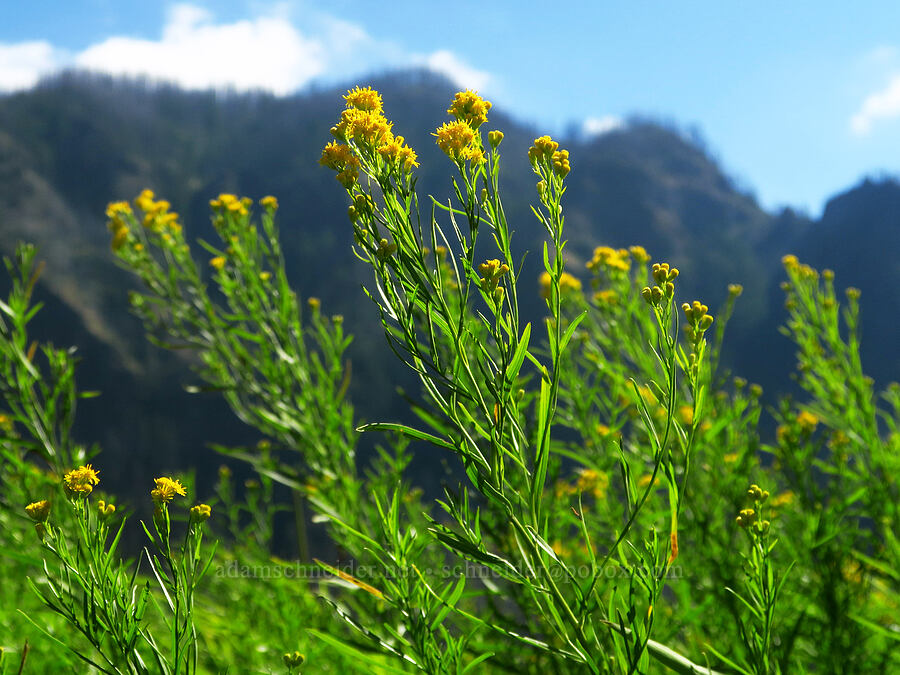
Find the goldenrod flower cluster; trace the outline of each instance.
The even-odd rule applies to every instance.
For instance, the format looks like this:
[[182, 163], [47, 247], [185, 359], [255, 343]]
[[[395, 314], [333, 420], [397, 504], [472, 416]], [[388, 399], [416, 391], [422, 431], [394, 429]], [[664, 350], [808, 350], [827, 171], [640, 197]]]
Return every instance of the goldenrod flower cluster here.
[[197, 504], [190, 509], [190, 513], [191, 521], [197, 523], [201, 523], [207, 520], [211, 515], [211, 507], [206, 504]]
[[819, 418], [813, 414], [807, 411], [801, 411], [797, 415], [792, 424], [785, 424], [779, 425], [776, 429], [776, 437], [779, 443], [786, 444], [791, 444], [796, 442], [801, 438], [809, 438], [815, 431], [819, 422]]
[[405, 144], [405, 140], [403, 136], [398, 135], [389, 141], [379, 146], [377, 150], [379, 154], [389, 165], [396, 166], [403, 172], [410, 172], [413, 168], [418, 167], [417, 156], [414, 150]]
[[818, 272], [807, 264], [800, 263], [797, 257], [791, 253], [782, 257], [782, 264], [789, 273], [793, 273], [802, 279], [818, 279]]
[[71, 497], [87, 497], [93, 491], [93, 487], [99, 483], [99, 472], [93, 469], [92, 465], [88, 464], [72, 470], [66, 473], [63, 479], [63, 483], [66, 494]]
[[218, 196], [218, 198], [210, 201], [210, 207], [219, 214], [227, 213], [232, 215], [241, 216], [247, 216], [249, 212], [249, 208], [252, 204], [252, 199], [245, 197], [240, 199], [235, 194], [223, 193]]
[[278, 200], [273, 196], [269, 195], [260, 199], [259, 203], [264, 209], [273, 211], [278, 209]]
[[331, 130], [332, 135], [337, 139], [346, 142], [352, 140], [358, 145], [366, 149], [373, 149], [381, 143], [392, 139], [392, 123], [388, 121], [380, 110], [363, 110], [353, 107], [348, 104], [348, 108], [342, 112], [340, 121]]
[[111, 246], [113, 251], [117, 251], [127, 242], [129, 235], [129, 230], [127, 225], [126, 218], [133, 215], [130, 205], [125, 201], [111, 203], [107, 206], [106, 213], [108, 220], [108, 227], [112, 234]]
[[549, 134], [535, 139], [533, 146], [528, 150], [528, 158], [535, 170], [541, 165], [549, 166], [556, 175], [563, 179], [570, 171], [569, 154], [567, 150], [558, 150], [559, 144], [551, 139]]
[[209, 260], [209, 265], [218, 271], [223, 269], [226, 263], [226, 258], [222, 256], [217, 256]]
[[[492, 106], [491, 102], [483, 99], [475, 92], [469, 90], [456, 93], [453, 101], [447, 111], [450, 114], [457, 120], [465, 123], [475, 130], [487, 121], [487, 114], [490, 110]], [[497, 147], [495, 146], [492, 141], [492, 146]]]
[[151, 492], [151, 496], [154, 502], [158, 505], [166, 504], [174, 499], [175, 496], [186, 496], [186, 490], [180, 481], [167, 477], [154, 478], [155, 487]]
[[[490, 102], [483, 99], [475, 92], [469, 90], [457, 93], [447, 112], [454, 117], [455, 121], [442, 124], [432, 135], [436, 137], [436, 143], [445, 154], [457, 163], [470, 162], [474, 167], [486, 161], [481, 139], [476, 130], [487, 121], [487, 114], [492, 106]], [[489, 141], [495, 149], [503, 137], [501, 132], [489, 132]]]
[[644, 264], [650, 260], [650, 256], [644, 247], [637, 245], [633, 245], [628, 249], [633, 259], [639, 264]]
[[391, 257], [396, 252], [397, 248], [396, 243], [390, 242], [385, 238], [382, 238], [379, 242], [376, 251], [376, 256], [379, 260], [384, 261]]
[[170, 242], [173, 235], [181, 233], [181, 226], [177, 221], [179, 217], [176, 212], [170, 212], [170, 203], [165, 200], [156, 200], [153, 191], [145, 188], [135, 200], [135, 205], [144, 213], [143, 224], [146, 229], [162, 234], [165, 241]]
[[613, 289], [605, 289], [595, 293], [593, 297], [595, 304], [602, 306], [613, 307], [617, 305], [619, 300], [618, 295]]
[[458, 120], [451, 122], [445, 123], [432, 134], [437, 138], [436, 142], [442, 151], [453, 160], [459, 162], [470, 161], [475, 165], [483, 163], [485, 159], [483, 151], [476, 142], [477, 136], [474, 130], [467, 123]]
[[38, 523], [44, 523], [48, 518], [50, 513], [51, 505], [49, 501], [45, 500], [31, 503], [25, 507], [26, 512], [32, 520]]
[[769, 520], [764, 520], [760, 521], [760, 515], [762, 506], [770, 496], [769, 492], [762, 490], [758, 485], [752, 484], [747, 492], [747, 496], [753, 503], [753, 507], [742, 509], [736, 519], [736, 523], [741, 527], [748, 530], [752, 536], [758, 536], [763, 534], [769, 529], [770, 525]]
[[[560, 277], [559, 282], [559, 290], [562, 295], [579, 292], [582, 290], [582, 284], [580, 280], [567, 272], [563, 272]], [[545, 299], [549, 299], [551, 292], [551, 284], [552, 280], [550, 274], [546, 271], [541, 274], [539, 281], [540, 285], [540, 296]]]
[[336, 171], [338, 180], [345, 188], [349, 189], [358, 181], [360, 163], [349, 146], [332, 141], [326, 145], [319, 160], [320, 164]]
[[702, 339], [704, 334], [713, 323], [713, 316], [708, 313], [708, 306], [700, 303], [700, 301], [695, 300], [692, 304], [686, 303], [682, 303], [682, 308], [686, 316], [688, 322], [685, 329], [689, 342], [693, 345], [698, 345]]
[[504, 288], [499, 286], [500, 279], [509, 272], [509, 268], [507, 264], [501, 263], [499, 259], [492, 259], [480, 264], [478, 270], [481, 275], [480, 282], [482, 289], [487, 293], [498, 303], [502, 301], [504, 296]]
[[617, 250], [607, 246], [599, 246], [594, 250], [592, 259], [586, 265], [587, 269], [597, 274], [602, 270], [612, 272], [629, 272], [631, 264], [628, 250], [622, 249]]
[[652, 305], [659, 305], [663, 299], [671, 300], [674, 295], [674, 280], [679, 276], [679, 269], [670, 267], [668, 263], [654, 263], [652, 267], [652, 274], [653, 278], [656, 283], [653, 287], [643, 287], [641, 294], [645, 301]]
[[803, 409], [796, 417], [796, 422], [802, 433], [810, 435], [814, 432], [819, 422], [819, 418], [815, 415]]
[[362, 111], [380, 113], [383, 109], [383, 101], [380, 93], [370, 87], [362, 88], [358, 86], [348, 91], [344, 98], [348, 109], [356, 109]]
[[579, 470], [579, 475], [575, 485], [576, 491], [584, 493], [586, 492], [591, 494], [597, 499], [604, 499], [609, 483], [609, 477], [605, 472], [587, 468]]
[[105, 519], [110, 517], [115, 513], [116, 509], [115, 505], [101, 500], [98, 503], [98, 514], [101, 519]]
[[[393, 123], [387, 120], [383, 113], [383, 103], [381, 95], [370, 87], [356, 87], [345, 95], [346, 109], [342, 112], [340, 120], [330, 131], [339, 142], [330, 142], [323, 150], [320, 164], [337, 171], [336, 179], [349, 191], [358, 182], [360, 166], [358, 151], [373, 162], [378, 156], [388, 168], [407, 174], [418, 165], [417, 155], [405, 142], [403, 136], [394, 136], [392, 132]], [[351, 220], [355, 220], [355, 214], [351, 212]]]

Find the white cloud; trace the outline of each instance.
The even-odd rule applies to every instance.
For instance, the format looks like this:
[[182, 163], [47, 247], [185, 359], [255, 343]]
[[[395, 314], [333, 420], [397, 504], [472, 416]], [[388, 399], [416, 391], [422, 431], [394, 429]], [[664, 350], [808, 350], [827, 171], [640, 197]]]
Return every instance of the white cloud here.
[[885, 88], [868, 96], [863, 102], [859, 109], [851, 118], [850, 127], [853, 133], [859, 136], [864, 136], [871, 132], [873, 124], [878, 121], [900, 117], [900, 75], [895, 75]]
[[585, 135], [590, 137], [599, 136], [624, 127], [625, 123], [620, 117], [613, 115], [605, 115], [601, 117], [592, 117], [585, 119], [582, 125], [582, 131]]
[[52, 72], [57, 68], [59, 56], [51, 45], [44, 41], [34, 41], [14, 44], [6, 44], [0, 43], [0, 92], [8, 92], [31, 87], [43, 76]]
[[124, 37], [113, 37], [90, 47], [76, 56], [75, 65], [81, 68], [128, 76], [145, 75], [155, 79], [176, 83], [186, 88], [233, 88], [237, 90], [264, 89], [281, 95], [290, 93], [324, 72], [326, 68], [325, 51], [321, 42], [302, 36], [284, 16], [264, 16], [228, 24], [214, 24], [212, 15], [207, 10], [188, 4], [175, 5], [169, 12], [161, 39], [156, 41]]
[[419, 62], [434, 72], [445, 75], [458, 87], [476, 90], [483, 90], [491, 78], [489, 73], [473, 68], [461, 60], [452, 52], [448, 50], [438, 50], [420, 59], [414, 59], [414, 62]]
[[142, 76], [192, 89], [266, 90], [281, 95], [293, 93], [314, 80], [332, 82], [343, 81], [393, 68], [419, 66], [447, 76], [458, 86], [479, 90], [488, 85], [490, 75], [469, 65], [449, 50], [440, 50], [425, 55], [410, 52], [397, 43], [372, 37], [360, 25], [327, 13], [306, 8], [301, 15], [293, 12], [290, 3], [271, 4], [251, 18], [228, 23], [217, 22], [212, 12], [197, 5], [182, 2], [169, 8], [159, 39], [112, 36], [73, 55], [57, 50], [48, 42], [31, 42], [6, 45], [0, 43], [0, 92], [31, 87], [41, 77], [65, 66], [124, 76]]

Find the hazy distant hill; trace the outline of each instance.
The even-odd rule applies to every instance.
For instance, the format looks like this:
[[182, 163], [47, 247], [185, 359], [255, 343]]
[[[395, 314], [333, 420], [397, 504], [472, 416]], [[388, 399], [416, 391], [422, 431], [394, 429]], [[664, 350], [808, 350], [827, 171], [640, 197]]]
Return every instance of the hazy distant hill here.
[[[192, 381], [183, 362], [148, 345], [125, 303], [131, 278], [112, 263], [103, 212], [108, 201], [131, 198], [146, 186], [167, 197], [185, 218], [188, 237], [211, 237], [207, 201], [223, 190], [258, 198], [273, 193], [281, 202], [280, 221], [290, 274], [302, 296], [319, 295], [327, 312], [343, 314], [356, 337], [353, 354], [358, 408], [366, 418], [392, 415], [391, 382], [398, 370], [387, 355], [372, 308], [358, 289], [366, 274], [351, 254], [344, 194], [331, 173], [318, 166], [317, 160], [341, 107], [343, 89], [319, 90], [288, 98], [199, 93], [72, 73], [50, 79], [33, 90], [0, 98], [0, 249], [8, 254], [20, 238], [38, 242], [48, 266], [41, 292], [48, 303], [35, 329], [59, 345], [78, 344], [84, 355], [81, 385], [102, 390], [105, 396], [82, 405], [81, 433], [122, 461], [106, 470], [112, 480], [146, 480], [149, 471], [213, 460], [203, 441], [239, 442], [249, 437], [218, 400], [181, 394], [181, 386]], [[668, 260], [682, 268], [682, 289], [716, 307], [731, 281], [745, 286], [726, 353], [734, 369], [768, 385], [783, 381], [792, 349], [775, 329], [782, 318], [780, 256], [791, 251], [817, 265], [835, 268], [839, 283], [863, 289], [864, 362], [879, 382], [900, 378], [895, 321], [900, 302], [899, 185], [894, 181], [867, 183], [831, 201], [821, 221], [815, 222], [790, 211], [768, 215], [751, 196], [740, 192], [704, 150], [680, 133], [646, 121], [634, 121], [631, 125], [589, 141], [561, 139], [573, 157], [566, 206], [573, 271], [578, 274], [596, 244], [643, 244], [657, 260]], [[452, 167], [435, 146], [430, 132], [443, 121], [454, 89], [449, 82], [422, 72], [404, 72], [369, 81], [384, 94], [387, 114], [421, 156], [420, 191], [445, 199]], [[495, 108], [490, 125], [504, 130], [504, 189], [519, 248], [532, 250], [526, 269], [537, 278], [543, 232], [521, 196], [531, 196], [535, 180], [524, 154], [540, 129], [524, 126]], [[536, 292], [528, 311], [540, 316]]]

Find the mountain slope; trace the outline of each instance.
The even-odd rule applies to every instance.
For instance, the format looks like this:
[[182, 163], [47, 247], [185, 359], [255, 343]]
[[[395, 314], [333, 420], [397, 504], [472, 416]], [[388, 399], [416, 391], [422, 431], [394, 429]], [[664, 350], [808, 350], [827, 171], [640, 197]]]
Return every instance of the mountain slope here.
[[[352, 257], [345, 198], [333, 175], [316, 163], [340, 110], [342, 89], [319, 90], [288, 98], [189, 92], [69, 72], [45, 82], [34, 90], [0, 98], [0, 250], [10, 254], [19, 238], [36, 242], [48, 264], [41, 292], [48, 304], [35, 330], [59, 344], [79, 343], [86, 357], [80, 381], [106, 395], [85, 404], [80, 434], [100, 441], [122, 464], [110, 472], [124, 480], [145, 480], [152, 471], [218, 461], [201, 446], [205, 439], [234, 444], [253, 437], [215, 400], [181, 394], [180, 386], [192, 381], [184, 360], [150, 347], [127, 309], [126, 291], [134, 282], [112, 262], [104, 220], [106, 202], [133, 197], [146, 186], [165, 196], [184, 217], [188, 238], [212, 238], [207, 201], [220, 192], [277, 196], [289, 276], [302, 296], [317, 295], [328, 313], [341, 313], [357, 337], [352, 351], [356, 396], [362, 417], [395, 416], [397, 399], [391, 392], [399, 370], [388, 357], [375, 314], [359, 289], [366, 272]], [[900, 187], [896, 182], [867, 183], [832, 201], [819, 223], [789, 211], [771, 216], [740, 190], [701, 148], [675, 131], [643, 120], [592, 140], [563, 140], [573, 159], [566, 204], [571, 270], [583, 278], [594, 245], [645, 245], [656, 260], [668, 260], [681, 268], [684, 299], [701, 298], [713, 308], [724, 299], [728, 282], [746, 287], [725, 352], [735, 370], [767, 385], [784, 381], [791, 346], [775, 332], [781, 316], [779, 256], [791, 251], [814, 264], [835, 268], [840, 283], [863, 288], [864, 363], [877, 364], [875, 379], [900, 378], [900, 365], [890, 346], [900, 290], [900, 269], [896, 260]], [[449, 82], [414, 70], [370, 80], [384, 95], [387, 114], [420, 155], [419, 194], [446, 199], [452, 167], [435, 146], [431, 131], [443, 121], [454, 90]], [[519, 123], [495, 108], [489, 126], [505, 131], [503, 184], [518, 250], [530, 250], [525, 272], [537, 280], [544, 232], [527, 207], [536, 183], [524, 154], [540, 131]], [[536, 290], [524, 311], [534, 319], [543, 315]]]

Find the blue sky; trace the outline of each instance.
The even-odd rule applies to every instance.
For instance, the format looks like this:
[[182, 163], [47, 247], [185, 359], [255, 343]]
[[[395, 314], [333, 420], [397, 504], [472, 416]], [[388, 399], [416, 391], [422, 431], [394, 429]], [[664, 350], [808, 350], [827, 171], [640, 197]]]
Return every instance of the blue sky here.
[[789, 204], [817, 216], [829, 196], [854, 184], [864, 175], [897, 174], [900, 161], [900, 3], [892, 1], [848, 3], [831, 0], [782, 2], [744, 1], [515, 2], [396, 0], [388, 10], [383, 3], [334, 0], [330, 2], [237, 0], [159, 3], [112, 0], [5, 0], [4, 20], [0, 24], [0, 92], [28, 87], [42, 75], [72, 65], [110, 72], [141, 73], [195, 87], [265, 88], [284, 95], [314, 83], [356, 81], [368, 72], [418, 64], [449, 75], [462, 87], [476, 88], [511, 114], [555, 134], [571, 127], [602, 134], [637, 114], [698, 128], [723, 167], [768, 208]]

